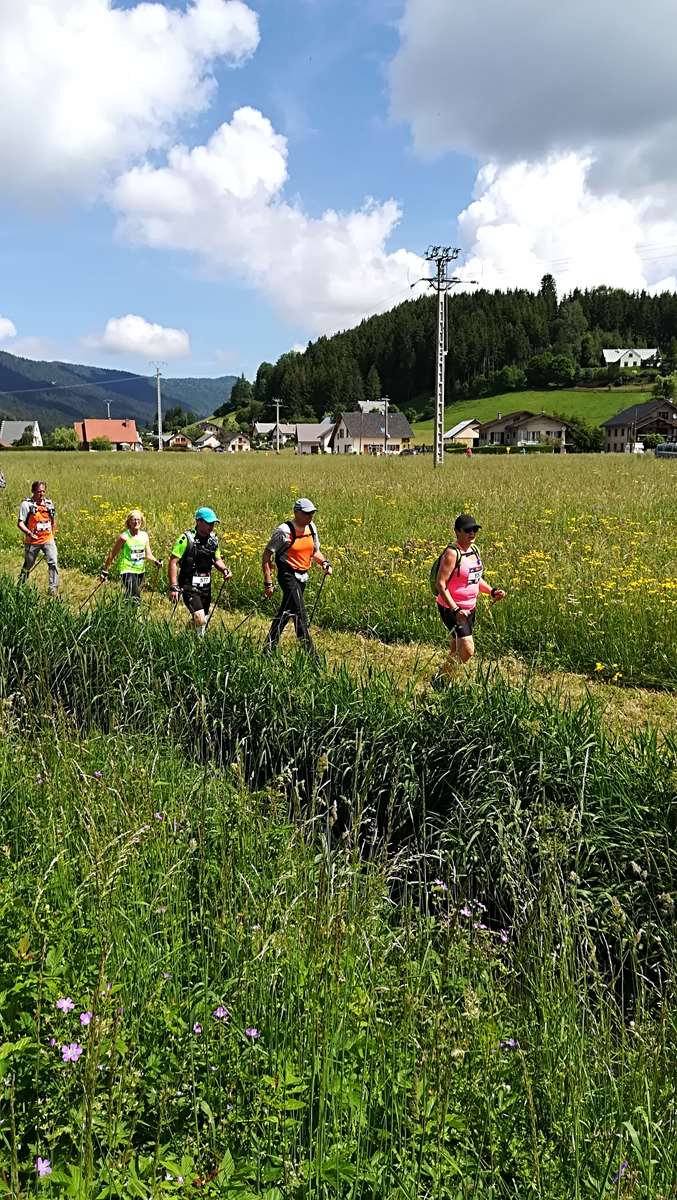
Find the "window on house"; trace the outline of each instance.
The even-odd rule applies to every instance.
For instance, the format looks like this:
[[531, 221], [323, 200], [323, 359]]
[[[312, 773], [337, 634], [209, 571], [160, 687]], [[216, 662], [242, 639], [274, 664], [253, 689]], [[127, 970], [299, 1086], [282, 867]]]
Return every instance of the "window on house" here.
[[344, 438], [345, 436], [345, 430], [342, 426], [339, 430], [339, 438]]

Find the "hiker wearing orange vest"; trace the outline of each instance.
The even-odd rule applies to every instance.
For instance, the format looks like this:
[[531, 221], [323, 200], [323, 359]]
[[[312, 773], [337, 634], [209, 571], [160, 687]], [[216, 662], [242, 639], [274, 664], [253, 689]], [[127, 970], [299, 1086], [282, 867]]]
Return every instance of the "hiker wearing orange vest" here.
[[318, 564], [328, 576], [332, 574], [331, 565], [321, 551], [319, 537], [312, 518], [317, 510], [311, 501], [304, 497], [295, 502], [292, 520], [284, 522], [275, 529], [264, 551], [262, 561], [265, 596], [271, 597], [274, 589], [272, 578], [272, 562], [274, 557], [278, 578], [282, 591], [282, 602], [270, 628], [267, 643], [267, 650], [275, 648], [287, 623], [293, 621], [297, 637], [307, 652], [314, 655], [315, 650], [310, 633], [304, 598], [305, 587], [312, 562]]
[[46, 483], [42, 481], [34, 481], [31, 487], [31, 497], [24, 499], [19, 510], [17, 526], [24, 535], [24, 561], [19, 579], [24, 582], [30, 574], [40, 553], [44, 555], [48, 565], [48, 586], [50, 595], [56, 595], [58, 588], [58, 558], [56, 544], [54, 539], [56, 512], [54, 504], [46, 495]]

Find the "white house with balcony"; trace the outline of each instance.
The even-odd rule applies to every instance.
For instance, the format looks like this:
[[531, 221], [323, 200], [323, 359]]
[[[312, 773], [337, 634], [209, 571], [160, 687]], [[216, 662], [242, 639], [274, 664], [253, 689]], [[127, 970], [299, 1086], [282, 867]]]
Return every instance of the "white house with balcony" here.
[[569, 428], [563, 420], [545, 413], [535, 414], [527, 409], [502, 415], [499, 411], [495, 420], [482, 423], [479, 428], [479, 446], [500, 445], [519, 449], [540, 444], [566, 449]]
[[658, 348], [609, 348], [602, 351], [604, 363], [610, 370], [617, 371], [626, 368], [659, 367], [661, 362], [661, 356]]

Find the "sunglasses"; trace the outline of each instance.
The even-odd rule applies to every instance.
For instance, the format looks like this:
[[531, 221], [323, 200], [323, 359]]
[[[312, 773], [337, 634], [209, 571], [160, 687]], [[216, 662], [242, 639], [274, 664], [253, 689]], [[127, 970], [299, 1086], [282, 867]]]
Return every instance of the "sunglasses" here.
[[464, 533], [477, 533], [481, 527], [477, 525], [466, 527], [458, 531]]

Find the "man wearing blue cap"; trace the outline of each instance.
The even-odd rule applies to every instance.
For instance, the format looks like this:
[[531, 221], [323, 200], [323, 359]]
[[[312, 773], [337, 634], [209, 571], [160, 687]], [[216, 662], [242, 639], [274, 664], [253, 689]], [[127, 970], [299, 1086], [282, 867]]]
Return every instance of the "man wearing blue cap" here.
[[220, 520], [210, 507], [199, 507], [195, 514], [195, 529], [184, 532], [176, 541], [170, 555], [168, 568], [171, 602], [176, 605], [181, 595], [185, 604], [192, 616], [192, 620], [198, 635], [203, 636], [211, 603], [211, 577], [212, 569], [219, 571], [225, 580], [232, 577], [229, 569], [221, 557], [214, 527]]
[[271, 571], [273, 555], [282, 592], [282, 604], [272, 623], [266, 645], [268, 651], [277, 646], [283, 630], [289, 621], [293, 621], [297, 636], [306, 651], [315, 656], [315, 650], [310, 634], [307, 614], [304, 601], [304, 592], [311, 563], [315, 562], [323, 569], [326, 575], [332, 575], [331, 565], [321, 551], [319, 537], [313, 519], [316, 509], [311, 500], [303, 496], [294, 503], [293, 519], [283, 523], [275, 529], [263, 553], [262, 563], [265, 597], [272, 596], [274, 588]]

